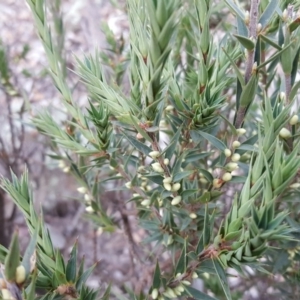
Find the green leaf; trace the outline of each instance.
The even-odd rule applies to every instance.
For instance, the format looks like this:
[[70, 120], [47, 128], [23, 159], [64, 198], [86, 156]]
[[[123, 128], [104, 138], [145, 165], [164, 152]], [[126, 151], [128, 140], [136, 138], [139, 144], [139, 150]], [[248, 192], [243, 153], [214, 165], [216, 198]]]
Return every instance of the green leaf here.
[[139, 126], [137, 118], [131, 114], [130, 115], [131, 119], [133, 124], [136, 129], [145, 139], [146, 140], [151, 143], [152, 141], [148, 134]]
[[248, 177], [242, 176], [233, 176], [231, 180], [229, 181], [232, 183], [245, 183], [247, 178]]
[[93, 271], [98, 264], [98, 262], [97, 262], [94, 264], [81, 275], [78, 279], [76, 283], [76, 289], [79, 290], [82, 288], [83, 284], [85, 284], [86, 281]]
[[185, 190], [180, 194], [183, 199], [185, 199], [185, 198], [190, 196], [193, 195], [199, 191], [198, 189], [187, 189]]
[[205, 247], [209, 244], [211, 236], [210, 235], [210, 226], [209, 215], [208, 206], [206, 203], [205, 210], [204, 220], [203, 235], [203, 246]]
[[168, 158], [170, 161], [178, 145], [179, 138], [181, 137], [181, 132], [182, 128], [180, 127], [179, 127], [176, 133], [172, 138], [168, 146], [164, 149], [163, 153], [165, 154], [165, 158]]
[[223, 151], [227, 148], [225, 144], [221, 141], [215, 137], [209, 134], [202, 131], [198, 131], [199, 134], [204, 138], [210, 142], [213, 146], [222, 151]]
[[29, 287], [26, 289], [29, 289], [29, 292], [27, 294], [26, 300], [34, 300], [36, 299], [35, 295], [36, 297], [36, 286], [37, 276], [37, 272], [38, 272], [36, 268], [33, 273], [31, 278], [31, 282]]
[[257, 22], [261, 24], [263, 28], [267, 25], [273, 16], [278, 6], [279, 2], [279, 0], [271, 0], [266, 8], [260, 17], [259, 21]]
[[198, 300], [217, 300], [217, 299], [210, 296], [190, 286], [185, 286], [185, 290], [187, 295], [193, 297], [193, 299]]
[[13, 235], [12, 240], [10, 244], [8, 255], [6, 256], [5, 263], [5, 274], [6, 280], [11, 281], [15, 281], [16, 275], [16, 270], [20, 263], [20, 255], [19, 246], [18, 233], [16, 230]]
[[255, 97], [256, 93], [257, 85], [258, 81], [258, 77], [256, 74], [252, 74], [252, 75], [246, 85], [242, 88], [242, 92], [240, 98], [240, 107], [246, 107], [250, 105], [253, 101]]
[[187, 258], [186, 253], [187, 241], [186, 239], [182, 248], [181, 254], [176, 266], [175, 273], [176, 274], [180, 273], [182, 274], [186, 272], [187, 264]]
[[273, 40], [262, 34], [261, 33], [260, 37], [262, 40], [272, 46], [278, 50], [279, 50], [283, 49], [276, 43], [277, 42]]
[[152, 287], [153, 287], [154, 290], [154, 288], [159, 289], [161, 284], [161, 275], [160, 268], [158, 262], [159, 261], [157, 261], [154, 274]]
[[39, 224], [35, 230], [30, 242], [26, 249], [22, 260], [22, 264], [24, 267], [26, 271], [26, 274], [29, 274], [32, 266], [31, 265], [31, 261], [34, 255], [35, 255], [35, 251], [37, 242], [37, 238], [40, 226], [40, 221]]
[[72, 282], [74, 283], [76, 278], [77, 268], [76, 266], [77, 262], [77, 241], [76, 241], [72, 249], [69, 260], [68, 261], [66, 268], [66, 278], [68, 282]]
[[260, 70], [261, 69], [271, 62], [277, 58], [288, 49], [291, 47], [292, 43], [289, 43], [288, 45], [283, 48], [279, 51], [278, 51], [267, 60], [259, 65], [257, 68], [257, 70]]
[[289, 24], [289, 28], [291, 33], [297, 29], [300, 25], [300, 17], [298, 17]]
[[191, 163], [195, 161], [200, 161], [202, 159], [207, 157], [211, 155], [211, 153], [210, 152], [206, 152], [204, 153], [195, 153], [189, 154], [185, 157], [185, 161], [183, 162], [187, 163]]
[[298, 81], [298, 82], [294, 84], [291, 90], [290, 97], [291, 100], [293, 100], [297, 93], [299, 88], [300, 88], [300, 81]]
[[225, 294], [227, 300], [231, 300], [232, 299], [231, 294], [227, 280], [227, 277], [225, 272], [222, 266], [218, 260], [219, 259], [214, 259], [212, 260], [215, 270], [215, 271], [218, 277], [220, 283], [222, 287]]
[[233, 67], [240, 83], [242, 87], [245, 85], [245, 81], [241, 72], [240, 71], [239, 67], [237, 66], [231, 57], [225, 50], [225, 48], [222, 48], [225, 54], [231, 63], [231, 64]]
[[239, 35], [244, 37], [248, 37], [248, 30], [245, 23], [243, 19], [242, 20], [238, 14], [237, 16], [237, 31]]
[[243, 46], [248, 50], [253, 50], [255, 46], [255, 43], [250, 39], [246, 37], [234, 34], [234, 35], [241, 44]]
[[236, 3], [230, 0], [225, 0], [226, 3], [230, 9], [234, 14], [239, 16], [243, 21], [245, 18], [243, 11], [236, 5]]
[[184, 178], [194, 173], [194, 170], [189, 170], [191, 171], [186, 171], [180, 172], [172, 176], [174, 176], [173, 178], [173, 182], [175, 182], [179, 181]]
[[145, 155], [148, 156], [148, 155], [152, 150], [147, 146], [136, 139], [128, 135], [123, 131], [123, 134], [133, 147], [137, 150], [141, 152]]

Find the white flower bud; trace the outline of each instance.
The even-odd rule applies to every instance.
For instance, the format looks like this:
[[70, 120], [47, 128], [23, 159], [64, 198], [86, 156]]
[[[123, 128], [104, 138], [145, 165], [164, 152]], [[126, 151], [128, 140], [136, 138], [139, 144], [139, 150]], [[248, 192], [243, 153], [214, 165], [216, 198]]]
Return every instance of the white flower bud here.
[[281, 101], [284, 101], [286, 98], [286, 94], [284, 92], [280, 92], [280, 93], [279, 97]]
[[10, 291], [7, 289], [2, 289], [1, 291], [3, 299], [8, 300], [15, 300], [15, 299], [12, 295]]
[[87, 213], [93, 213], [94, 211], [95, 210], [91, 207], [93, 206], [87, 206], [85, 209]]
[[164, 183], [164, 185], [163, 183], [164, 187], [167, 191], [171, 191], [172, 189], [172, 185], [169, 183]]
[[240, 154], [236, 153], [234, 153], [231, 158], [232, 161], [234, 162], [238, 162], [240, 159]]
[[165, 165], [169, 165], [169, 161], [170, 162], [168, 158], [165, 158], [163, 162], [164, 162]]
[[147, 186], [147, 182], [146, 181], [142, 181], [141, 186], [142, 187], [146, 187]]
[[62, 169], [66, 167], [65, 161], [61, 160], [60, 160], [58, 164], [58, 167]]
[[144, 166], [139, 166], [138, 168], [138, 172], [140, 172], [144, 171], [145, 167], [144, 169]]
[[283, 13], [282, 14], [282, 19], [285, 23], [286, 22], [288, 18], [288, 14], [287, 9], [284, 9]]
[[188, 286], [192, 284], [188, 281], [186, 280], [183, 280], [182, 283], [183, 284]]
[[142, 201], [141, 204], [143, 206], [149, 206], [151, 204], [151, 200], [150, 199], [146, 199]]
[[233, 171], [237, 169], [238, 169], [238, 164], [234, 162], [231, 162], [227, 164], [226, 167], [229, 171]]
[[195, 272], [193, 272], [192, 277], [194, 279], [198, 278], [198, 274]]
[[174, 240], [173, 241], [173, 237], [174, 236], [170, 235], [168, 236], [167, 245], [171, 245], [172, 244]]
[[197, 215], [196, 214], [192, 212], [192, 213], [189, 214], [189, 217], [192, 219], [196, 219], [197, 217]]
[[250, 23], [250, 15], [249, 11], [246, 11], [245, 13], [245, 17], [244, 21], [246, 26], [248, 26]]
[[103, 227], [99, 227], [97, 230], [96, 235], [97, 233], [97, 237], [98, 236], [102, 235], [103, 231]]
[[153, 159], [155, 159], [160, 156], [160, 152], [158, 151], [151, 151], [150, 153], [149, 151], [149, 156]]
[[294, 183], [290, 185], [290, 188], [297, 189], [300, 187], [300, 183]]
[[286, 128], [282, 128], [279, 133], [279, 136], [285, 139], [290, 138], [292, 136], [291, 132], [287, 129]]
[[173, 289], [174, 293], [178, 296], [180, 296], [182, 292], [180, 292], [180, 290], [176, 287], [174, 288]]
[[88, 190], [84, 187], [81, 187], [77, 188], [77, 191], [82, 194], [85, 194], [87, 191]]
[[238, 141], [233, 141], [232, 146], [233, 148], [237, 148], [242, 144]]
[[88, 195], [90, 194], [86, 194], [85, 193], [84, 198], [86, 202], [90, 202], [92, 200], [90, 196]]
[[292, 116], [289, 122], [290, 125], [296, 125], [298, 123], [299, 119], [298, 115], [293, 115], [295, 116]]
[[176, 287], [181, 293], [185, 291], [185, 289], [183, 285], [181, 284]]
[[222, 176], [222, 180], [226, 182], [230, 181], [232, 178], [232, 177], [231, 173], [227, 172]]
[[155, 287], [155, 289], [153, 289], [151, 295], [152, 299], [154, 299], [154, 300], [158, 298], [158, 291]]
[[255, 73], [257, 70], [257, 62], [254, 62], [254, 63], [252, 67], [252, 73]]
[[202, 177], [198, 180], [202, 183], [205, 184], [208, 182], [206, 178]]
[[143, 136], [138, 132], [136, 136], [137, 139], [143, 139]]
[[163, 169], [158, 162], [156, 163], [151, 164], [152, 167], [154, 171], [156, 171], [158, 173], [164, 173], [164, 170]]
[[23, 284], [25, 282], [26, 276], [26, 271], [24, 266], [22, 265], [21, 265], [17, 267], [16, 272], [16, 278], [15, 280], [17, 284]]
[[222, 181], [221, 179], [217, 178], [216, 177], [213, 181], [213, 187], [216, 188], [220, 188], [221, 187], [223, 182]]
[[68, 166], [62, 169], [64, 170], [61, 170], [65, 173], [68, 173], [70, 171], [70, 167]]
[[172, 177], [167, 177], [163, 179], [163, 183], [171, 183], [172, 181]]
[[224, 150], [224, 153], [226, 157], [230, 157], [232, 153], [231, 154], [231, 150], [227, 148], [227, 149]]
[[172, 187], [171, 191], [175, 192], [179, 190], [181, 188], [181, 184], [179, 183], [174, 183], [172, 186]]
[[133, 193], [133, 197], [139, 197], [141, 195], [137, 193]]
[[177, 298], [177, 296], [173, 290], [171, 288], [167, 287], [166, 291], [162, 294], [165, 295], [167, 297], [172, 299], [173, 298]]
[[165, 120], [161, 120], [159, 124], [159, 127], [163, 128], [167, 127], [167, 124]]
[[246, 129], [242, 128], [239, 128], [236, 130], [238, 135], [240, 136], [245, 134], [246, 133]]
[[131, 189], [132, 187], [132, 183], [130, 182], [126, 182], [125, 184], [126, 188]]
[[260, 33], [262, 29], [262, 25], [263, 24], [259, 23], [257, 25], [257, 33]]
[[182, 200], [181, 196], [178, 196], [174, 197], [172, 201], [171, 202], [171, 203], [173, 206], [178, 205], [181, 201]]
[[171, 105], [169, 105], [164, 109], [169, 112], [173, 110], [175, 108]]

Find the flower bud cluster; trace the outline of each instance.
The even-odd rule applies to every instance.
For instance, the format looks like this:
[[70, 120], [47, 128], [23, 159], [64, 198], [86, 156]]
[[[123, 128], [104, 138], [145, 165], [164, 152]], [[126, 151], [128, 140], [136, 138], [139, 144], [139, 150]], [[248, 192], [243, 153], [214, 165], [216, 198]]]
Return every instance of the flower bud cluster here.
[[168, 177], [164, 178], [163, 182], [164, 188], [168, 191], [176, 192], [181, 188], [181, 184], [179, 183], [173, 183], [172, 181], [172, 177]]
[[164, 170], [161, 166], [159, 162], [154, 162], [156, 163], [151, 164], [153, 170], [158, 173], [164, 173]]
[[70, 170], [70, 166], [67, 166], [64, 160], [60, 160], [58, 164], [58, 166], [64, 173], [68, 173]]
[[178, 298], [185, 290], [184, 285], [190, 285], [190, 282], [185, 280], [183, 280], [180, 284], [173, 288], [167, 287], [165, 291], [163, 293], [164, 296], [171, 299]]
[[84, 199], [87, 206], [86, 206], [85, 210], [86, 212], [91, 214], [95, 211], [91, 205], [92, 201], [92, 198], [88, 192], [87, 188], [85, 187], [81, 187], [77, 188], [77, 191], [82, 194], [84, 194]]

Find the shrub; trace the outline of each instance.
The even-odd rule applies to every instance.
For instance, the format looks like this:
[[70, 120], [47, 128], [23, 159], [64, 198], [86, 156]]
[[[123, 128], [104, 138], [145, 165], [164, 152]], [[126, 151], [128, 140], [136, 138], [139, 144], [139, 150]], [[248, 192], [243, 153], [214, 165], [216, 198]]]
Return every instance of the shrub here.
[[[105, 231], [112, 231], [116, 223], [103, 207], [102, 202], [109, 182], [123, 181], [124, 199], [120, 199], [125, 211], [128, 200], [133, 203], [140, 226], [147, 232], [144, 242], [149, 244], [152, 258], [147, 260], [147, 249], [142, 254], [135, 251], [133, 238], [129, 236], [136, 259], [153, 273], [152, 286], [144, 286], [139, 294], [128, 291], [128, 299], [241, 299], [249, 287], [257, 285], [259, 281], [268, 280], [272, 287], [265, 292], [280, 299], [296, 299], [299, 295], [299, 203], [299, 137], [297, 93], [300, 83], [297, 79], [300, 48], [298, 3], [274, 0], [252, 1], [249, 10], [230, 0], [217, 2], [208, 0], [188, 1], [127, 0], [127, 10], [130, 27], [130, 41], [116, 39], [110, 29], [104, 27], [112, 55], [99, 51], [77, 59], [77, 74], [88, 91], [88, 106], [83, 109], [79, 107], [67, 83], [62, 48], [52, 37], [46, 17], [46, 6], [43, 0], [27, 0], [34, 17], [35, 25], [49, 61], [49, 69], [68, 116], [67, 129], [46, 112], [40, 113], [31, 120], [38, 130], [52, 139], [55, 156], [61, 166], [77, 178], [89, 218]], [[2, 178], [1, 186], [10, 196], [24, 214], [32, 239], [22, 260], [19, 253], [16, 233], [8, 250], [1, 248], [0, 259], [6, 262], [1, 281], [2, 297], [12, 299], [36, 299], [35, 288], [41, 288], [45, 295], [37, 299], [108, 299], [110, 290], [94, 291], [84, 285], [93, 267], [83, 272], [83, 261], [76, 270], [77, 248], [75, 244], [66, 265], [60, 252], [53, 248], [50, 237], [43, 223], [34, 210], [27, 172], [19, 179], [12, 174], [12, 181]], [[203, 290], [191, 285], [199, 276], [204, 284]], [[231, 276], [240, 277], [238, 288], [230, 280]], [[164, 262], [161, 253], [166, 253], [170, 259]], [[63, 31], [63, 21], [57, 23]], [[230, 24], [235, 19], [236, 27]], [[130, 89], [125, 87], [129, 80]]]

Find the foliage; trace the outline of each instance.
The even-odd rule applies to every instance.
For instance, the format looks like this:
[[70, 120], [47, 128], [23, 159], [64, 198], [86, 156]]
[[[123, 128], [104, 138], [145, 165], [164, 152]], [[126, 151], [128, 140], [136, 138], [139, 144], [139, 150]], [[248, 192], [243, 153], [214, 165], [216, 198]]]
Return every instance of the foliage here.
[[[138, 294], [128, 290], [129, 299], [238, 299], [245, 290], [231, 290], [230, 277], [233, 272], [248, 281], [279, 274], [282, 280], [269, 292], [283, 299], [290, 299], [299, 294], [299, 203], [299, 145], [298, 106], [298, 69], [300, 46], [298, 3], [274, 0], [252, 1], [250, 11], [246, 11], [236, 2], [229, 0], [217, 2], [207, 0], [187, 1], [127, 0], [127, 10], [130, 27], [130, 40], [116, 39], [108, 27], [103, 27], [111, 53], [96, 51], [81, 58], [76, 58], [78, 75], [88, 91], [88, 106], [83, 110], [77, 104], [68, 86], [61, 42], [53, 40], [46, 16], [47, 9], [43, 0], [27, 0], [34, 17], [36, 28], [48, 58], [50, 71], [68, 115], [68, 125], [66, 129], [47, 112], [42, 112], [31, 120], [40, 132], [52, 138], [55, 155], [61, 166], [77, 178], [89, 218], [104, 231], [112, 231], [116, 224], [101, 205], [110, 181], [122, 181], [129, 197], [122, 199], [125, 210], [127, 200], [134, 203], [140, 225], [148, 232], [145, 242], [151, 246], [153, 282], [151, 286], [145, 286]], [[77, 248], [75, 244], [67, 264], [60, 253], [54, 249], [48, 232], [34, 210], [26, 171], [19, 181], [13, 174], [12, 181], [2, 179], [1, 186], [12, 198], [24, 215], [33, 240], [29, 246], [31, 253], [35, 242], [37, 263], [33, 270], [26, 268], [26, 252], [23, 259], [28, 284], [19, 284], [14, 277], [20, 261], [16, 233], [9, 250], [0, 248], [1, 260], [6, 262], [2, 277], [7, 284], [2, 286], [3, 298], [7, 290], [17, 299], [11, 286], [16, 286], [25, 299], [62, 299], [66, 296], [79, 299], [105, 299], [109, 297], [109, 289], [102, 294], [88, 289], [84, 284], [93, 267], [83, 272], [83, 261], [77, 271]], [[190, 284], [199, 277], [203, 280], [205, 288], [201, 291]], [[171, 258], [167, 267], [159, 256], [163, 250]], [[35, 287], [46, 291], [43, 297], [35, 298]], [[147, 256], [146, 250], [140, 257], [136, 252], [136, 259], [144, 263]], [[235, 17], [237, 28], [230, 25], [225, 19]], [[55, 24], [63, 31], [63, 24], [56, 19]], [[226, 17], [219, 12], [231, 10]], [[126, 79], [130, 85], [129, 93], [125, 85]], [[123, 295], [118, 299], [128, 299]]]

